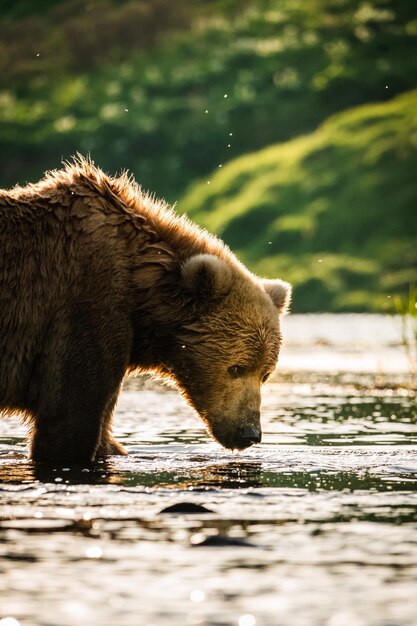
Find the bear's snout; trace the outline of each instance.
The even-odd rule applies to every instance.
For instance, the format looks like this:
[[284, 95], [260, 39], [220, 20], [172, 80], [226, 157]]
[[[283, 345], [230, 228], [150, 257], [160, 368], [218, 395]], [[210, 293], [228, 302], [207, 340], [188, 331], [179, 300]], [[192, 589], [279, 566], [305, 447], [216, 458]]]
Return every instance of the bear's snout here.
[[252, 425], [245, 425], [237, 428], [234, 432], [230, 433], [230, 439], [226, 444], [222, 442], [225, 447], [233, 449], [242, 450], [247, 448], [257, 443], [260, 443], [262, 438], [262, 432], [260, 427]]
[[242, 441], [247, 443], [247, 447], [251, 445], [256, 443], [260, 443], [262, 438], [262, 433], [260, 428], [253, 426], [244, 426], [239, 429], [239, 436]]
[[247, 424], [232, 428], [226, 428], [228, 429], [212, 427], [212, 434], [217, 441], [226, 448], [231, 449], [243, 450], [253, 445], [261, 442], [262, 436], [261, 425]]

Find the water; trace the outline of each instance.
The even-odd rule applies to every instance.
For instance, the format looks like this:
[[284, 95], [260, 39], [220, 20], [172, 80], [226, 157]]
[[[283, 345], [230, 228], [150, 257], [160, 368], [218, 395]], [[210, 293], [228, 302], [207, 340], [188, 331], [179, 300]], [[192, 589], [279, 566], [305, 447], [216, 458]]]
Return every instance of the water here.
[[[26, 459], [23, 428], [15, 418], [0, 422], [0, 617], [12, 617], [23, 625], [70, 626], [79, 623], [92, 625], [180, 626], [413, 626], [417, 625], [417, 429], [415, 393], [397, 377], [402, 368], [391, 362], [392, 372], [383, 378], [381, 371], [351, 372], [317, 371], [317, 367], [295, 373], [284, 367], [294, 355], [289, 340], [282, 367], [287, 373], [277, 375], [265, 387], [263, 409], [264, 443], [237, 455], [224, 450], [208, 438], [200, 423], [175, 390], [140, 381], [127, 382], [116, 412], [116, 432], [130, 456], [110, 459], [85, 468], [35, 466]], [[338, 348], [328, 337], [305, 341], [307, 353]], [[182, 502], [184, 512], [164, 512], [165, 508]], [[366, 351], [364, 338], [354, 349]], [[191, 513], [190, 504], [206, 507]], [[390, 338], [387, 349], [395, 350]], [[403, 356], [397, 346], [398, 361]]]

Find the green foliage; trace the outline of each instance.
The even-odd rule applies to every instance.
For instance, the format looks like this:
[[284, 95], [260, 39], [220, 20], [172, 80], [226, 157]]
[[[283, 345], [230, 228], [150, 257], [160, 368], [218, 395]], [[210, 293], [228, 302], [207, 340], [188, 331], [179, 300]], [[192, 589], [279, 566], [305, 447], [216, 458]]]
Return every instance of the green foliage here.
[[78, 72], [89, 72], [100, 65], [123, 62], [139, 51], [148, 51], [177, 33], [188, 31], [197, 20], [213, 18], [234, 19], [235, 15], [248, 5], [251, 0], [239, 0], [238, 6], [234, 0], [182, 0], [179, 4], [168, 0], [44, 0], [40, 3], [29, 0], [0, 0], [0, 88], [17, 88], [25, 92], [28, 81], [47, 76], [49, 80]]
[[362, 106], [331, 118], [312, 134], [247, 155], [233, 161], [212, 177], [209, 186], [205, 180], [193, 186], [178, 207], [208, 229], [217, 232], [251, 268], [267, 276], [281, 276], [295, 285], [293, 310], [298, 311], [331, 310], [392, 310], [393, 295], [407, 292], [409, 283], [417, 281], [417, 193], [416, 176], [417, 154], [417, 90], [386, 103]]
[[417, 55], [409, 53], [417, 46], [417, 31], [413, 3], [408, 0], [376, 0], [370, 4], [357, 0], [252, 0], [208, 2], [192, 0], [174, 4], [168, 0], [118, 2], [111, 0], [93, 3], [82, 0], [50, 1], [46, 10], [31, 13], [13, 21], [8, 12], [0, 24], [0, 144], [0, 184], [5, 186], [39, 177], [44, 169], [58, 166], [61, 157], [67, 158], [75, 151], [90, 152], [95, 160], [110, 171], [128, 167], [146, 187], [176, 202], [190, 182], [239, 155], [312, 131], [331, 114], [370, 100], [385, 101], [400, 92], [417, 86]]
[[43, 0], [39, 3], [28, 0], [11, 1], [0, 0], [0, 86], [6, 87], [14, 86], [24, 90], [27, 81], [47, 75], [49, 79], [76, 71], [88, 71], [104, 63], [121, 61], [137, 50], [148, 50], [154, 47], [160, 39], [170, 33], [189, 28], [193, 15], [193, 0], [185, 0], [176, 4], [168, 0], [103, 0], [96, 1], [84, 0]]

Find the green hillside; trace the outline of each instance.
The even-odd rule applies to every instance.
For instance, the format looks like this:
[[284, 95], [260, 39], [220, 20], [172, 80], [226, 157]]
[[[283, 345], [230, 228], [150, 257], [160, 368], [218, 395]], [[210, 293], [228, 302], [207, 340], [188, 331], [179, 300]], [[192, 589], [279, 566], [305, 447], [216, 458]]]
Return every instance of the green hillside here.
[[417, 281], [417, 91], [412, 91], [386, 103], [362, 106], [332, 117], [312, 134], [238, 158], [191, 188], [178, 207], [208, 229], [219, 234], [253, 270], [270, 277], [279, 276], [295, 284], [293, 311], [336, 310], [389, 310], [392, 306], [392, 294], [406, 292], [409, 284]]
[[388, 100], [397, 94], [417, 87], [417, 21], [414, 2], [407, 0], [211, 0], [186, 0], [178, 4], [167, 0], [104, 0], [96, 3], [85, 0], [48, 0], [44, 3], [23, 2], [0, 2], [0, 186], [37, 179], [45, 169], [57, 166], [77, 150], [90, 154], [101, 166], [112, 172], [128, 167], [143, 185], [174, 202], [191, 182], [232, 158], [312, 131], [330, 115], [362, 103]]

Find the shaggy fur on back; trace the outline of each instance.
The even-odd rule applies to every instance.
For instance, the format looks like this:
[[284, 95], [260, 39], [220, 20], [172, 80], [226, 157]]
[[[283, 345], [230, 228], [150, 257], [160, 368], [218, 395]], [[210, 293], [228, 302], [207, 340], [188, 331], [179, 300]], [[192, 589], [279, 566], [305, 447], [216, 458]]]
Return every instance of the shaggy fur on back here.
[[[63, 221], [84, 219], [94, 212], [103, 212], [107, 216], [112, 216], [116, 224], [122, 220], [129, 221], [151, 239], [164, 241], [167, 245], [180, 252], [183, 259], [198, 253], [211, 253], [236, 263], [236, 259], [224, 243], [188, 220], [187, 216], [178, 216], [169, 205], [149, 194], [145, 193], [132, 177], [125, 173], [118, 177], [110, 177], [88, 160], [80, 157], [73, 162], [65, 164], [64, 169], [47, 172], [43, 180], [23, 187], [18, 186], [8, 191], [0, 190], [0, 201], [2, 206], [10, 208], [8, 212], [0, 214], [0, 219], [22, 219], [26, 221], [43, 218], [48, 220], [50, 224], [54, 223], [56, 218]], [[239, 264], [240, 270], [245, 267]]]

